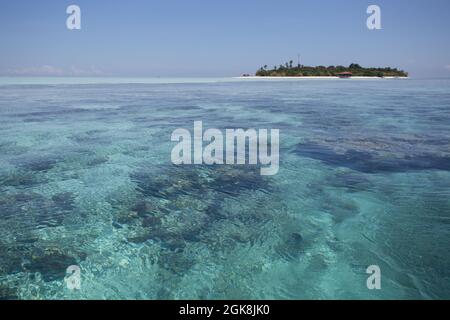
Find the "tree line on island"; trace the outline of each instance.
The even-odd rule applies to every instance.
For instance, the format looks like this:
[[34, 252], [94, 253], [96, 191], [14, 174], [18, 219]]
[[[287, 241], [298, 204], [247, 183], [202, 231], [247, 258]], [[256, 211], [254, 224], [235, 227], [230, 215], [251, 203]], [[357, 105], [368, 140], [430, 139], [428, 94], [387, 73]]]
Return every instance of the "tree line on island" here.
[[292, 60], [278, 67], [275, 66], [269, 70], [267, 65], [262, 67], [256, 72], [256, 76], [282, 76], [286, 77], [293, 76], [301, 76], [305, 77], [312, 76], [338, 76], [344, 73], [351, 73], [351, 76], [378, 77], [407, 77], [408, 73], [402, 70], [395, 68], [385, 67], [387, 68], [365, 68], [355, 63], [350, 64], [348, 67], [342, 66], [318, 66], [314, 67], [301, 65], [294, 66]]

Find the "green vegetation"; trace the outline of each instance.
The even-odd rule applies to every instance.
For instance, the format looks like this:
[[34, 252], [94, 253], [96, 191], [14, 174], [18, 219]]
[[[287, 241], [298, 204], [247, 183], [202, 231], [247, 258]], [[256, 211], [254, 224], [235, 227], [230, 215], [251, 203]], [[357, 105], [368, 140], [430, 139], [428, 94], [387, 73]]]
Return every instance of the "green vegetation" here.
[[293, 67], [293, 61], [289, 61], [283, 65], [269, 69], [268, 69], [267, 65], [261, 68], [256, 72], [256, 76], [283, 76], [287, 77], [292, 76], [336, 76], [340, 73], [345, 72], [351, 72], [353, 76], [382, 77], [407, 77], [408, 73], [402, 70], [395, 68], [385, 67], [387, 68], [366, 68], [362, 67], [358, 64], [352, 63], [349, 67], [339, 66], [318, 66], [314, 67], [299, 65]]

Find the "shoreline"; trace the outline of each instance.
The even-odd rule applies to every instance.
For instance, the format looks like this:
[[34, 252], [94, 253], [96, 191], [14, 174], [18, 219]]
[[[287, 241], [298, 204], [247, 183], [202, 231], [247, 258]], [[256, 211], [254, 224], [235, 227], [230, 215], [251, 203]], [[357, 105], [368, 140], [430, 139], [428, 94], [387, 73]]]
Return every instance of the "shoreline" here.
[[409, 77], [393, 77], [395, 76], [381, 77], [359, 76], [353, 76], [349, 78], [343, 78], [336, 76], [241, 76], [237, 77], [233, 77], [233, 78], [238, 79], [247, 79], [254, 80], [265, 79], [269, 80], [284, 79], [296, 79], [294, 80], [301, 79], [305, 80], [326, 79], [341, 79], [345, 80], [358, 79], [378, 79], [382, 80], [383, 79], [409, 79]]
[[353, 80], [396, 79], [411, 79], [409, 78], [403, 78], [387, 77], [383, 78], [375, 77], [355, 77], [344, 79], [337, 77], [330, 76], [324, 77], [317, 76], [305, 77], [273, 77], [249, 76], [245, 77], [241, 76], [217, 77], [4, 77], [0, 76], [0, 87], [11, 85], [90, 85], [103, 84], [108, 85], [131, 84], [160, 84], [207, 83], [237, 82], [242, 81], [274, 81], [327, 80]]

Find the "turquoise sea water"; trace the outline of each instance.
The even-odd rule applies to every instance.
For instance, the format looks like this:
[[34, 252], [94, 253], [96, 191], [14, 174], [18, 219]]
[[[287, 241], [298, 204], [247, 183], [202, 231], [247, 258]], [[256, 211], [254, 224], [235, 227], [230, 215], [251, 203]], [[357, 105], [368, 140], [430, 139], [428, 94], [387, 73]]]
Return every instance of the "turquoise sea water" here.
[[[0, 79], [0, 299], [412, 299], [450, 299], [450, 80], [290, 80], [261, 81], [228, 79]], [[177, 128], [193, 129], [193, 122], [202, 120], [204, 128], [280, 128], [280, 172], [274, 176], [261, 176], [255, 166], [173, 166], [170, 159], [172, 131]], [[382, 289], [373, 291], [366, 288], [366, 267], [378, 264], [382, 274]], [[81, 269], [81, 290], [71, 291], [65, 285], [66, 267], [77, 264]]]

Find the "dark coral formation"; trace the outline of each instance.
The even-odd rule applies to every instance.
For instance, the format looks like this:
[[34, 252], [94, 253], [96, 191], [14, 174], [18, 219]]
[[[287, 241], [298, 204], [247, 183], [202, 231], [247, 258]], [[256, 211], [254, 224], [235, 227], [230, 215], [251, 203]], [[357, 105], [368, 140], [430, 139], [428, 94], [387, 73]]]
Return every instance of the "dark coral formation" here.
[[305, 143], [299, 144], [293, 149], [294, 153], [300, 156], [319, 160], [330, 166], [340, 167], [344, 167], [365, 173], [399, 172], [403, 172], [419, 170], [450, 170], [450, 156], [430, 154], [401, 154], [397, 155], [393, 154], [387, 155], [367, 150], [358, 150], [346, 148], [344, 151], [339, 151], [326, 144], [310, 142]]
[[66, 273], [66, 269], [72, 265], [77, 265], [87, 257], [85, 253], [75, 248], [68, 248], [62, 244], [59, 246], [55, 245], [49, 246], [44, 243], [22, 243], [18, 245], [8, 245], [4, 243], [0, 243], [0, 253], [2, 257], [0, 261], [0, 276], [8, 274], [14, 274], [23, 272], [30, 273], [39, 273], [44, 281], [49, 282], [57, 280], [59, 281], [63, 280]]
[[47, 248], [44, 250], [35, 250], [29, 258], [28, 262], [24, 263], [23, 267], [25, 271], [33, 273], [40, 273], [44, 281], [48, 282], [58, 280], [62, 280], [66, 274], [66, 270], [69, 266], [78, 264], [79, 262], [75, 258], [64, 253], [58, 248]]
[[12, 194], [4, 194], [0, 196], [0, 210], [3, 220], [14, 224], [21, 229], [32, 230], [35, 228], [54, 227], [62, 225], [67, 214], [74, 209], [74, 197], [69, 193], [56, 194], [50, 199], [41, 195], [36, 193], [24, 191]]
[[136, 184], [137, 198], [125, 207], [117, 208], [113, 225], [117, 228], [126, 227], [127, 240], [131, 243], [138, 244], [151, 241], [160, 245], [161, 251], [158, 262], [162, 268], [176, 274], [185, 272], [196, 263], [188, 252], [185, 252], [187, 247], [200, 243], [215, 252], [220, 252], [229, 250], [240, 244], [250, 243], [261, 237], [260, 232], [257, 228], [258, 224], [274, 218], [267, 216], [273, 214], [267, 212], [262, 208], [254, 208], [238, 212], [224, 208], [224, 201], [247, 193], [258, 192], [267, 193], [271, 188], [269, 182], [261, 176], [258, 167], [238, 166], [195, 166], [185, 167], [170, 166], [162, 167], [155, 171], [153, 167], [143, 167], [130, 176]]
[[0, 301], [3, 300], [18, 300], [19, 298], [15, 289], [10, 287], [6, 285], [2, 285], [0, 282]]
[[0, 212], [2, 217], [1, 224], [6, 224], [1, 228], [5, 231], [0, 242], [0, 277], [7, 275], [22, 273], [40, 274], [43, 280], [47, 282], [63, 279], [68, 266], [77, 264], [86, 258], [86, 254], [77, 248], [75, 243], [68, 243], [64, 241], [57, 243], [42, 240], [36, 235], [37, 230], [59, 227], [63, 225], [67, 216], [76, 209], [75, 196], [68, 192], [56, 193], [50, 198], [37, 193], [23, 190], [25, 191], [7, 192], [0, 194]]
[[46, 182], [47, 180], [43, 177], [39, 175], [34, 174], [31, 172], [22, 170], [18, 170], [13, 172], [7, 173], [0, 173], [0, 187], [14, 187], [27, 188], [35, 186]]

